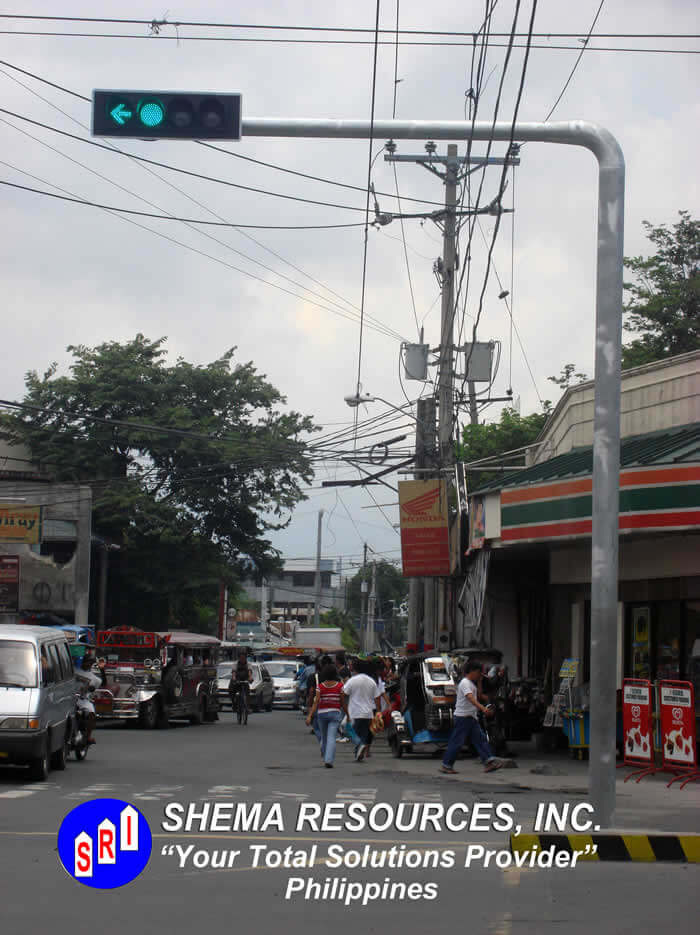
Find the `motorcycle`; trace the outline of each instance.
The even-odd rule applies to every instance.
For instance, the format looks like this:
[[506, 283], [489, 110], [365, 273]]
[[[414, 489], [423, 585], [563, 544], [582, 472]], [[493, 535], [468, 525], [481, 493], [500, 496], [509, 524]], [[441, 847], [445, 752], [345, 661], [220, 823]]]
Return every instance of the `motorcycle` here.
[[102, 681], [100, 677], [88, 671], [78, 669], [75, 673], [76, 679], [81, 686], [75, 697], [75, 710], [73, 720], [73, 731], [68, 742], [69, 750], [74, 753], [77, 762], [85, 759], [90, 744], [89, 735], [95, 724], [95, 711], [92, 696], [96, 688], [101, 687]]

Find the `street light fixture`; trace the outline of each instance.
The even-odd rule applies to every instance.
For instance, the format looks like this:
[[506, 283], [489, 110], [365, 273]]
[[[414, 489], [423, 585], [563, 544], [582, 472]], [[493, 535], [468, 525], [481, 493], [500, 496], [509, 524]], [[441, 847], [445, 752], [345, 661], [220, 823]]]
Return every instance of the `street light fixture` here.
[[418, 422], [417, 418], [413, 414], [404, 407], [398, 407], [381, 397], [370, 394], [363, 395], [359, 394], [349, 395], [344, 397], [345, 403], [352, 408], [356, 408], [365, 403], [380, 402], [392, 409], [409, 417], [414, 421]]

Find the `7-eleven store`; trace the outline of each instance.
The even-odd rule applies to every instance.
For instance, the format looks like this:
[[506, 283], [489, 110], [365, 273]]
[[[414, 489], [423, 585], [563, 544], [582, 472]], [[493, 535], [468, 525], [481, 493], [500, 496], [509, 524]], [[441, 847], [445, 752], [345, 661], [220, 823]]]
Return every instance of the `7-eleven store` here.
[[[568, 389], [550, 419], [528, 468], [509, 472], [474, 493], [470, 500], [471, 514], [485, 517], [478, 535], [471, 536], [461, 641], [488, 643], [503, 650], [512, 674], [546, 677], [554, 684], [562, 659], [572, 656], [581, 660], [577, 683], [590, 681], [590, 617], [593, 383], [587, 383]], [[623, 677], [691, 679], [696, 682], [696, 697], [700, 703], [700, 353], [695, 352], [622, 373], [618, 635], [618, 688]]]

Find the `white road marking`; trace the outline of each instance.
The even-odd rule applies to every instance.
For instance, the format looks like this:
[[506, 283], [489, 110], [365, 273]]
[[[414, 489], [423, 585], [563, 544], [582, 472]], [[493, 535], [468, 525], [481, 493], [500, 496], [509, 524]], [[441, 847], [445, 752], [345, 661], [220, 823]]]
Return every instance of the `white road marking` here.
[[357, 788], [355, 789], [343, 789], [338, 791], [336, 795], [336, 800], [343, 802], [365, 802], [373, 803], [376, 799], [378, 790], [375, 788]]
[[402, 793], [401, 801], [411, 803], [435, 802], [442, 803], [442, 795], [438, 792], [429, 792], [421, 790], [407, 789]]
[[12, 799], [25, 797], [33, 795], [36, 790], [20, 789], [15, 789], [0, 793], [0, 798]]
[[215, 797], [223, 796], [228, 797], [234, 796], [237, 794], [244, 794], [250, 791], [250, 786], [234, 785], [217, 785], [208, 789], [207, 794], [208, 796]]

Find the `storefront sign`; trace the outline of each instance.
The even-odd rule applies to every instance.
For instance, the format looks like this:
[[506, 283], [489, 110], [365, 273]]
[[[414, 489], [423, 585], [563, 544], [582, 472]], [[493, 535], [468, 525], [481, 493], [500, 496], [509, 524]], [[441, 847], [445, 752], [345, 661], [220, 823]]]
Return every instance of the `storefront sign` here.
[[19, 611], [19, 578], [20, 560], [18, 556], [0, 556], [0, 613], [12, 613]]
[[41, 538], [41, 506], [21, 506], [9, 504], [0, 504], [0, 542], [17, 542], [32, 545], [40, 544]]
[[695, 713], [693, 685], [689, 682], [662, 680], [659, 684], [659, 696], [662, 748], [664, 765], [694, 767], [697, 762], [697, 755], [695, 731]]
[[559, 673], [559, 678], [564, 679], [575, 679], [579, 663], [579, 659], [569, 658], [563, 661]]
[[424, 576], [450, 576], [450, 561], [448, 527], [447, 495], [445, 482], [440, 480], [404, 481], [398, 483], [400, 512], [403, 575], [407, 577]]
[[625, 763], [652, 763], [654, 752], [652, 729], [652, 704], [651, 685], [648, 680], [636, 679], [623, 679], [623, 734], [624, 748], [623, 757]]

